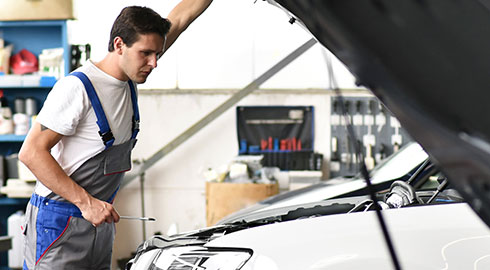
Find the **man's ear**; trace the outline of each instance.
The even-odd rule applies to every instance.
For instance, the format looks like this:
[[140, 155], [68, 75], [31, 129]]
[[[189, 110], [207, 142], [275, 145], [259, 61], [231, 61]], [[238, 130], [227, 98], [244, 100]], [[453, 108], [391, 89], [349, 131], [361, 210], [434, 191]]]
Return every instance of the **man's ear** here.
[[113, 41], [114, 47], [114, 49], [116, 53], [121, 54], [122, 54], [122, 51], [125, 44], [124, 43], [121, 37], [118, 36], [114, 38], [114, 43]]

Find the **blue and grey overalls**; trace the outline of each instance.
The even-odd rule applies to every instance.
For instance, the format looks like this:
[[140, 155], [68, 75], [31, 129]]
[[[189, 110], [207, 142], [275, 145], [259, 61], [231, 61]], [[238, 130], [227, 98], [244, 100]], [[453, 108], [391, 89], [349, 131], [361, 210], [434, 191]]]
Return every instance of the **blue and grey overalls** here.
[[[45, 198], [33, 193], [26, 210], [26, 221], [23, 227], [25, 238], [25, 252], [24, 269], [110, 269], [113, 240], [115, 235], [115, 223], [104, 223], [96, 227], [82, 217], [80, 210], [75, 206], [56, 194], [52, 193]], [[105, 145], [105, 149], [82, 164], [70, 177], [95, 198], [112, 203], [125, 172], [131, 169], [131, 151], [134, 147], [139, 129], [139, 115], [135, 88], [131, 81], [128, 82], [131, 90], [131, 97], [133, 109], [133, 122], [131, 139], [119, 145], [113, 145], [114, 138], [99, 99], [90, 81], [86, 75], [80, 72], [74, 72], [70, 74], [79, 78], [84, 85], [96, 115], [99, 128], [99, 133]]]

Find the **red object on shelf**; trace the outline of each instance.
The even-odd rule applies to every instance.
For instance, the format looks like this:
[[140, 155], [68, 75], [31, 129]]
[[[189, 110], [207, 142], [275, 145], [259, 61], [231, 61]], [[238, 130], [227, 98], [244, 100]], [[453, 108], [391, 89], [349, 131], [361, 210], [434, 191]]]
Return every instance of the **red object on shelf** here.
[[266, 140], [261, 139], [261, 150], [266, 150], [266, 149], [268, 145], [268, 141]]
[[36, 56], [31, 52], [25, 49], [23, 49], [16, 54], [10, 57], [10, 63], [12, 70], [14, 74], [21, 74], [32, 73], [38, 71], [38, 60]]
[[281, 140], [280, 141], [280, 150], [287, 150], [287, 140], [285, 139]]

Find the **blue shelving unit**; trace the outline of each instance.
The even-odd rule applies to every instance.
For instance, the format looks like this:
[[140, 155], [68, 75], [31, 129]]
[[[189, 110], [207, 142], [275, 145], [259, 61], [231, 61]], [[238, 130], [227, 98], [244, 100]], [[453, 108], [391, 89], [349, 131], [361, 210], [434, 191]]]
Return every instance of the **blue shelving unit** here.
[[[64, 48], [64, 62], [65, 74], [69, 73], [70, 63], [70, 49], [67, 36], [67, 20], [51, 20], [49, 21], [0, 21], [0, 37], [5, 40], [6, 45], [13, 44], [13, 55], [23, 49], [26, 49], [37, 55], [41, 53], [43, 49], [54, 48]], [[13, 112], [14, 100], [19, 97], [26, 98], [30, 97], [36, 99], [38, 109], [42, 107], [44, 101], [52, 86], [51, 84], [41, 87], [30, 87], [3, 85], [0, 82], [0, 89], [2, 89]], [[12, 135], [0, 135], [0, 154], [4, 155], [14, 153], [18, 151], [25, 137]]]
[[52, 48], [64, 48], [65, 72], [68, 72], [70, 63], [69, 59], [70, 51], [67, 36], [67, 25], [66, 20], [53, 20], [51, 21], [0, 21], [0, 35], [8, 44], [14, 44], [14, 54], [25, 48], [36, 55], [39, 55], [43, 49]]
[[[64, 65], [65, 75], [69, 72], [70, 66], [70, 47], [68, 43], [67, 32], [67, 20], [51, 20], [49, 21], [0, 21], [0, 38], [4, 39], [6, 45], [10, 44], [14, 44], [13, 55], [23, 49], [26, 49], [37, 55], [41, 53], [43, 49], [56, 48], [64, 48]], [[0, 89], [3, 90], [10, 107], [13, 111], [14, 100], [19, 97], [26, 98], [30, 97], [36, 99], [38, 109], [41, 108], [47, 95], [51, 89], [52, 84], [45, 85], [42, 87], [0, 85]], [[19, 210], [24, 210], [29, 199], [21, 199], [0, 197], [0, 235], [7, 235], [7, 218], [12, 214]], [[0, 155], [6, 155], [18, 152], [26, 136], [8, 135], [0, 135]], [[0, 269], [8, 269], [7, 252], [2, 252], [0, 255]]]

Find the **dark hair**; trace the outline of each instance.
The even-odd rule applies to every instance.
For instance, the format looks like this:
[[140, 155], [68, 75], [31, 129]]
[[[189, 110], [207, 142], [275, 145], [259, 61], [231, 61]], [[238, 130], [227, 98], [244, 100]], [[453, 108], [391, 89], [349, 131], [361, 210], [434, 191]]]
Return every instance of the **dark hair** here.
[[171, 24], [169, 20], [160, 16], [160, 15], [153, 10], [147, 7], [133, 6], [124, 8], [116, 19], [112, 27], [110, 36], [109, 47], [109, 52], [114, 51], [114, 39], [119, 36], [128, 47], [131, 47], [139, 38], [138, 34], [148, 34], [153, 33], [161, 35], [163, 38], [167, 34], [170, 28]]

